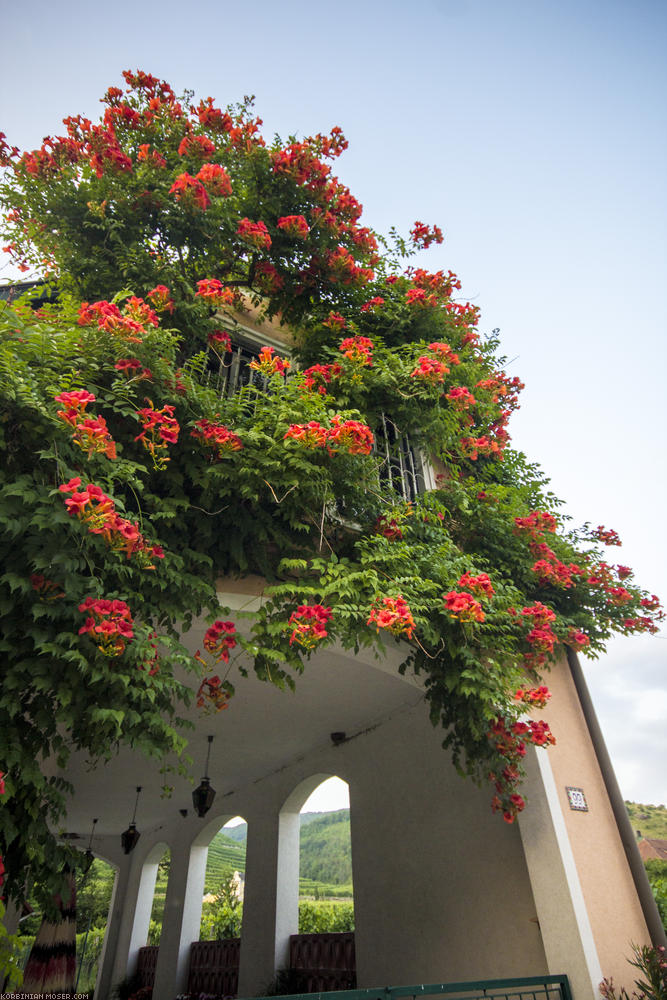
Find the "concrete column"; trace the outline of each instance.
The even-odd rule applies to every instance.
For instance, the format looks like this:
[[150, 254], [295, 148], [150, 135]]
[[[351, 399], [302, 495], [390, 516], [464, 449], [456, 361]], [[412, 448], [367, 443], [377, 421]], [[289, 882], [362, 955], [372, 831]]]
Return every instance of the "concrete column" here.
[[575, 1000], [593, 1000], [599, 998], [598, 986], [603, 977], [592, 931], [547, 752], [536, 748], [529, 748], [525, 760], [527, 778], [524, 786], [529, 804], [518, 820], [549, 973], [556, 974], [567, 971]]
[[240, 960], [239, 996], [261, 995], [275, 976], [277, 969], [286, 967], [289, 959], [289, 935], [298, 932], [299, 833], [300, 829], [299, 812], [287, 809], [280, 813], [267, 805], [266, 809], [248, 815], [248, 832], [243, 924]]
[[135, 971], [138, 949], [146, 945], [147, 941], [158, 863], [166, 848], [165, 844], [161, 843], [152, 847], [147, 854], [134, 852], [120, 859], [112, 894], [105, 938], [99, 965], [95, 994], [98, 1000], [108, 1000], [116, 984]]
[[179, 994], [186, 992], [191, 943], [199, 940], [203, 894], [208, 850], [207, 846], [192, 846], [186, 834], [183, 840], [172, 845], [169, 875], [153, 994], [153, 1000], [171, 1000]]

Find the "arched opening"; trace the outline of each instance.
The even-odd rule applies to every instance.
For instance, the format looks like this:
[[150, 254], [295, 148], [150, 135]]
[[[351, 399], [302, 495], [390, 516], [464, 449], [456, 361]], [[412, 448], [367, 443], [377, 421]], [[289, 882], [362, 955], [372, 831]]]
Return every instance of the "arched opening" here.
[[330, 774], [316, 774], [301, 782], [286, 800], [280, 813], [276, 921], [276, 956], [277, 968], [286, 970], [279, 983], [287, 991], [295, 993], [348, 989], [356, 987], [356, 968], [354, 944], [354, 910], [351, 853], [349, 795], [347, 783]]
[[309, 796], [300, 809], [299, 883], [299, 933], [330, 933], [354, 931], [354, 904], [350, 828], [349, 787], [345, 781], [334, 776], [323, 781]]
[[243, 817], [236, 816], [226, 822], [213, 836], [208, 846], [208, 850], [200, 932], [200, 941], [226, 940], [240, 937], [241, 933], [245, 885], [247, 824]]
[[157, 862], [156, 876], [146, 944], [150, 946], [158, 946], [161, 938], [163, 919], [171, 861], [170, 848], [166, 848]]

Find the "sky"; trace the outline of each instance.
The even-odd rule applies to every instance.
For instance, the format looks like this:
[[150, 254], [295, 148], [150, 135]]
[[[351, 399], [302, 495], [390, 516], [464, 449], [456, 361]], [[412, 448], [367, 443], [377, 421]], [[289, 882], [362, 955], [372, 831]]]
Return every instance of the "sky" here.
[[[609, 557], [634, 567], [638, 584], [667, 600], [667, 547], [663, 522], [666, 490], [665, 427], [667, 208], [667, 6], [659, 0], [411, 0], [340, 0], [334, 5], [292, 0], [256, 0], [250, 7], [225, 0], [200, 0], [195, 9], [170, 0], [116, 0], [112, 7], [88, 2], [25, 0], [20, 4], [3, 3], [0, 78], [0, 130], [21, 149], [32, 149], [69, 114], [98, 115], [98, 100], [109, 85], [122, 83], [121, 70], [140, 68], [224, 105], [254, 93], [266, 135], [306, 135], [341, 125], [351, 145], [335, 169], [365, 207], [362, 222], [380, 232], [408, 230], [415, 220], [441, 225], [446, 241], [419, 263], [458, 272], [465, 296], [482, 308], [482, 331], [498, 328], [509, 371], [527, 384], [510, 428], [514, 445], [541, 464], [575, 522], [614, 527], [625, 543]], [[606, 657], [584, 666], [623, 795], [638, 802], [667, 803], [667, 630], [661, 636], [613, 639]]]

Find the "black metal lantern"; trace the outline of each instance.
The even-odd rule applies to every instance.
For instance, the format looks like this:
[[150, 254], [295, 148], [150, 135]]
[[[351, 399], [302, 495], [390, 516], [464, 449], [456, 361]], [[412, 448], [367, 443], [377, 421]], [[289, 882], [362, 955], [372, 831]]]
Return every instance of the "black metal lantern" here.
[[199, 786], [193, 791], [192, 796], [194, 809], [200, 818], [204, 817], [211, 807], [216, 795], [216, 790], [211, 787], [208, 772], [211, 746], [214, 736], [210, 734], [207, 738], [208, 742], [208, 747], [205, 770], [205, 774], [201, 781]]
[[81, 867], [84, 875], [88, 873], [92, 865], [94, 859], [94, 855], [92, 851], [92, 842], [95, 826], [99, 820], [95, 817], [92, 822], [92, 826], [88, 846], [85, 852]]
[[121, 842], [123, 851], [127, 855], [134, 849], [141, 835], [137, 830], [135, 822], [139, 795], [142, 789], [141, 786], [137, 786], [136, 791], [137, 792], [132, 820], [127, 830], [121, 834]]

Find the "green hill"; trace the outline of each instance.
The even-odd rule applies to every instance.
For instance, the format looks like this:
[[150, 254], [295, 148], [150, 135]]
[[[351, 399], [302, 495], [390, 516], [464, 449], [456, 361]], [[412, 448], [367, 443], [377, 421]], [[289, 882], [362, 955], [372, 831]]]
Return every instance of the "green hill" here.
[[625, 805], [635, 834], [640, 831], [643, 838], [667, 839], [667, 809], [664, 804], [656, 805], [648, 805], [626, 801]]
[[[305, 813], [301, 815], [300, 878], [302, 895], [320, 895], [324, 896], [351, 895], [352, 872], [351, 865], [349, 809], [327, 813]], [[235, 827], [224, 829], [215, 836], [209, 848], [206, 878], [206, 892], [212, 891], [224, 877], [235, 870], [244, 872], [247, 834], [247, 824], [240, 824]]]

